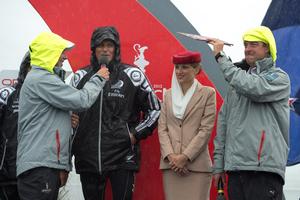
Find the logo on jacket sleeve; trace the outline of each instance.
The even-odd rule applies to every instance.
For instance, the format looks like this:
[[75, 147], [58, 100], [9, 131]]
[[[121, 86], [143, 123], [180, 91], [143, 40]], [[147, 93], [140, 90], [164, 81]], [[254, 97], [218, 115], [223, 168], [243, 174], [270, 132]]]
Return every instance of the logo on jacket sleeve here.
[[4, 89], [1, 93], [1, 99], [4, 100], [8, 97], [9, 93], [9, 91], [5, 89], [5, 91]]
[[270, 72], [272, 73], [269, 73], [264, 76], [268, 81], [272, 81], [279, 77], [280, 76], [276, 73], [274, 72]]
[[77, 87], [77, 86], [82, 78], [88, 73], [84, 70], [78, 70], [74, 75], [71, 80], [71, 84], [73, 87]]
[[9, 88], [4, 88], [0, 89], [0, 103], [5, 104], [6, 106], [8, 98], [13, 91], [14, 91], [16, 90], [12, 87], [7, 87]]
[[137, 71], [132, 71], [131, 75], [131, 79], [135, 82], [140, 82], [142, 77], [141, 74], [141, 72]]

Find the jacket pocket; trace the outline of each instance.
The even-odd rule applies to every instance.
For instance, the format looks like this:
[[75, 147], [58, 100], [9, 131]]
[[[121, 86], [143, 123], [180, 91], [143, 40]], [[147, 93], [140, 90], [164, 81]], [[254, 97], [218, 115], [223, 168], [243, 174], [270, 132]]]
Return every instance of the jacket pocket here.
[[258, 148], [257, 155], [258, 160], [257, 161], [257, 166], [262, 167], [270, 167], [282, 170], [284, 170], [286, 163], [288, 152], [288, 148], [280, 131], [280, 130], [273, 126], [270, 126], [268, 129], [261, 133], [260, 142], [257, 148]]
[[127, 131], [128, 133], [129, 141], [132, 151], [134, 148], [134, 144], [131, 143], [130, 133], [131, 134], [129, 127], [127, 122], [126, 124]]
[[6, 154], [6, 151], [8, 139], [4, 139], [3, 137], [4, 141], [3, 144], [1, 146], [1, 154], [2, 154], [0, 166], [0, 171], [3, 167], [3, 166]]
[[258, 156], [258, 166], [260, 166], [261, 162], [260, 164], [261, 156], [261, 155], [263, 148], [265, 140], [265, 130], [262, 130], [261, 134], [260, 141], [258, 149], [257, 158]]
[[58, 163], [60, 164], [60, 153], [61, 149], [60, 136], [59, 130], [57, 128], [56, 133], [56, 138], [55, 136], [56, 142], [56, 154]]

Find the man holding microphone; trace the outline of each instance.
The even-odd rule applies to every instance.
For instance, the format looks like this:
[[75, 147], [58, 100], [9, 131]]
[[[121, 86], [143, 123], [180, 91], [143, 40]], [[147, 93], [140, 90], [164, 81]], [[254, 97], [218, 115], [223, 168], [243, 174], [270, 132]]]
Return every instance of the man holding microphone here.
[[83, 88], [79, 90], [68, 85], [63, 82], [63, 77], [58, 77], [61, 73], [63, 62], [67, 59], [66, 52], [75, 45], [71, 42], [64, 39], [58, 35], [50, 32], [45, 32], [38, 35], [29, 46], [30, 52], [32, 70], [27, 75], [20, 93], [19, 108], [18, 131], [17, 167], [18, 189], [21, 200], [57, 200], [59, 187], [66, 183], [68, 171], [71, 170], [70, 156], [71, 136], [72, 131], [70, 111], [81, 111], [89, 108], [96, 100], [106, 81], [109, 77], [109, 73], [107, 68], [103, 68], [99, 70], [91, 77]]

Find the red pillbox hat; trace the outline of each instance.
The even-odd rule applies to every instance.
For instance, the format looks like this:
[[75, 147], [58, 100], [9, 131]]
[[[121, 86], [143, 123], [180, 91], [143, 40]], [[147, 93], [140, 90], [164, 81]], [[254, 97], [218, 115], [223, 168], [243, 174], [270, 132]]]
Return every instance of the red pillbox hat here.
[[173, 59], [172, 59], [174, 64], [185, 64], [196, 63], [200, 63], [201, 61], [201, 54], [198, 52], [189, 51], [186, 51], [173, 55]]

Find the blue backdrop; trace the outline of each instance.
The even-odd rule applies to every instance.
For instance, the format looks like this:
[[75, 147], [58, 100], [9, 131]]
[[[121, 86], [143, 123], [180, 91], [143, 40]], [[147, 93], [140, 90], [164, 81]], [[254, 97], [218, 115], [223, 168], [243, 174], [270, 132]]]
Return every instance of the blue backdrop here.
[[[263, 20], [262, 25], [269, 27], [273, 32], [276, 40], [277, 46], [277, 57], [276, 65], [281, 68], [289, 74], [291, 82], [291, 97], [295, 97], [296, 94], [300, 87], [300, 0], [273, 0], [270, 5], [266, 14]], [[295, 113], [296, 112], [291, 111], [290, 132], [290, 151], [288, 159], [288, 165], [292, 165], [300, 163], [300, 116]]]

